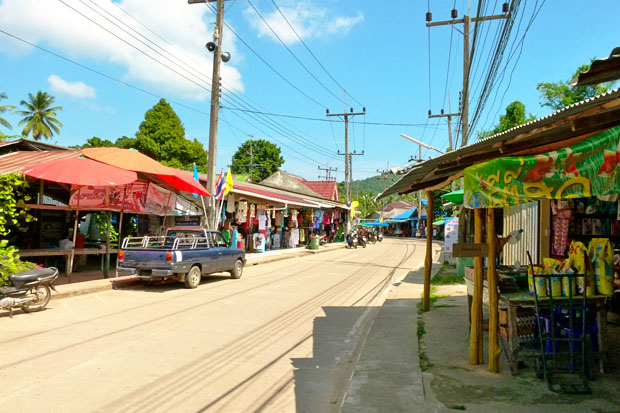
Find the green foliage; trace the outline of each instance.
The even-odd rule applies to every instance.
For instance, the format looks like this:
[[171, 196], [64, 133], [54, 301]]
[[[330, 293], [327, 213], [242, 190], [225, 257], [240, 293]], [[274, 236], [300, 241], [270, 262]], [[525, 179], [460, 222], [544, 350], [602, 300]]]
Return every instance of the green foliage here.
[[[353, 181], [353, 193], [362, 192], [362, 191], [377, 195], [382, 192], [383, 192], [384, 188], [388, 188], [394, 183], [399, 180], [401, 176], [393, 174], [384, 174], [380, 175], [371, 177], [361, 180], [357, 180]], [[345, 191], [343, 187], [342, 192]]]
[[37, 219], [28, 212], [30, 208], [24, 207], [18, 207], [31, 199], [26, 192], [28, 186], [20, 174], [8, 174], [6, 175], [0, 175], [0, 235], [7, 236], [11, 231], [16, 230], [22, 232], [27, 230], [27, 224]]
[[380, 201], [375, 201], [375, 195], [369, 192], [361, 191], [358, 197], [353, 200], [358, 200], [359, 204], [358, 209], [361, 213], [361, 217], [365, 218], [373, 212], [380, 209], [382, 205]]
[[35, 268], [37, 265], [26, 261], [21, 261], [19, 258], [18, 251], [15, 247], [9, 246], [7, 240], [0, 240], [0, 286], [9, 285], [9, 275]]
[[145, 113], [145, 119], [140, 125], [135, 138], [121, 137], [114, 143], [118, 147], [127, 149], [134, 148], [143, 153], [168, 166], [186, 170], [193, 170], [194, 162], [199, 172], [206, 172], [207, 158], [207, 153], [202, 144], [195, 139], [193, 140], [186, 139], [183, 124], [168, 102], [162, 99]]
[[[7, 111], [15, 109], [15, 107], [11, 105], [0, 105], [0, 114], [1, 114]], [[10, 123], [5, 119], [1, 116], [0, 117], [0, 125], [1, 125], [8, 129], [12, 129], [12, 127]], [[0, 92], [0, 101], [1, 101], [7, 98], [7, 94]], [[5, 140], [6, 138], [2, 131], [0, 129], [0, 142]]]
[[506, 112], [504, 115], [500, 115], [499, 124], [489, 131], [479, 132], [476, 139], [483, 139], [508, 130], [516, 126], [526, 123], [535, 119], [534, 115], [526, 113], [525, 105], [519, 101], [515, 101], [506, 106]]
[[38, 141], [42, 138], [48, 139], [52, 137], [54, 133], [58, 134], [60, 132], [59, 127], [62, 127], [62, 123], [56, 119], [56, 112], [61, 111], [63, 107], [57, 106], [51, 106], [54, 102], [55, 98], [46, 92], [38, 91], [35, 95], [28, 93], [28, 101], [23, 100], [19, 103], [26, 109], [14, 112], [23, 117], [18, 124], [20, 126], [24, 125], [22, 134], [26, 136], [32, 133], [33, 138]]
[[[99, 230], [99, 240], [106, 240], [106, 233], [108, 226], [108, 221], [106, 213], [94, 213], [93, 218]], [[110, 227], [110, 244], [116, 246], [118, 243], [118, 231], [113, 224]]]
[[80, 146], [80, 149], [88, 148], [101, 147], [114, 147], [115, 145], [113, 142], [107, 139], [102, 139], [98, 137], [94, 136], [86, 141], [87, 142]]
[[258, 182], [266, 178], [279, 170], [284, 161], [279, 147], [271, 142], [261, 139], [256, 140], [249, 140], [243, 143], [232, 157], [231, 173], [235, 174], [250, 173], [253, 182]]
[[[568, 81], [560, 81], [552, 83], [538, 83], [537, 88], [542, 99], [541, 106], [548, 106], [556, 110], [558, 110], [577, 102], [582, 101], [600, 94], [604, 93], [612, 87], [612, 82], [589, 86], [573, 87], [568, 85]], [[585, 64], [578, 67], [571, 79], [577, 77], [579, 73], [589, 70], [591, 64]], [[595, 60], [594, 57], [591, 62]]]

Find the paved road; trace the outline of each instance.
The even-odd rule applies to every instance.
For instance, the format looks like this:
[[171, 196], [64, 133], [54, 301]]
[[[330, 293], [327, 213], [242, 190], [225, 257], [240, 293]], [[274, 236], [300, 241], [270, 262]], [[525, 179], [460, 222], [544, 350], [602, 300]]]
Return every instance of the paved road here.
[[247, 268], [240, 281], [221, 276], [206, 277], [196, 290], [185, 290], [177, 284], [158, 285], [150, 288], [138, 287], [52, 301], [47, 311], [31, 314], [16, 313], [12, 319], [0, 312], [0, 411], [118, 412], [223, 411], [339, 411], [361, 343], [389, 286], [423, 263], [424, 247], [421, 242], [387, 239], [366, 249], [342, 250]]

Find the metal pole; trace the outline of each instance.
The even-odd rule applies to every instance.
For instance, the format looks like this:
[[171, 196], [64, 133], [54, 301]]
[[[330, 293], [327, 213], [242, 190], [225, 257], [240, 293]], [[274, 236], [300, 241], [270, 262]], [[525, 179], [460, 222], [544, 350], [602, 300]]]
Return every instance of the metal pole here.
[[[209, 140], [207, 176], [207, 191], [213, 195], [215, 190], [216, 162], [217, 150], [218, 117], [219, 107], [220, 79], [221, 49], [222, 43], [222, 32], [224, 8], [224, 0], [217, 0], [217, 14], [213, 37], [217, 47], [213, 54], [212, 94], [211, 94], [210, 117]], [[216, 205], [215, 200], [212, 195], [209, 200], [210, 208], [210, 226], [214, 228], [216, 220]]]

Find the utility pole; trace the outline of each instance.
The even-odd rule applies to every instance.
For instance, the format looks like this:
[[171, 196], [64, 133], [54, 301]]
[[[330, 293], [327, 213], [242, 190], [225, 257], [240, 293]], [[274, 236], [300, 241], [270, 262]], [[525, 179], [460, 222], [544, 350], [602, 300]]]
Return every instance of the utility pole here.
[[212, 195], [209, 199], [210, 212], [209, 221], [211, 228], [215, 230], [216, 221], [216, 207], [214, 195], [215, 190], [217, 144], [218, 121], [220, 86], [221, 81], [220, 74], [220, 67], [222, 59], [221, 52], [223, 26], [224, 4], [224, 0], [188, 0], [188, 4], [207, 3], [211, 3], [216, 2], [216, 22], [213, 35], [213, 42], [215, 46], [213, 57], [213, 66], [211, 92], [209, 137], [207, 173], [207, 191]]
[[[386, 188], [387, 175], [389, 171], [389, 162], [387, 162], [386, 166], [386, 170], [382, 171], [378, 169], [377, 170], [381, 175], [382, 176], [384, 185], [383, 186], [383, 192], [385, 192]], [[382, 198], [382, 207], [381, 212], [380, 221], [383, 222], [384, 211], [385, 205], [385, 198]]]
[[[483, 16], [473, 18], [468, 15], [464, 15], [462, 19], [456, 19], [458, 14], [456, 8], [451, 11], [452, 20], [432, 22], [432, 15], [429, 10], [426, 15], [426, 27], [430, 27], [448, 25], [463, 24], [464, 47], [463, 48], [463, 77], [462, 100], [461, 123], [462, 121], [462, 135], [461, 146], [467, 146], [469, 135], [469, 125], [468, 121], [469, 109], [469, 76], [471, 63], [470, 48], [470, 28], [471, 22], [480, 22], [489, 20], [508, 19], [509, 8], [508, 3], [504, 2], [502, 6], [502, 10], [503, 14], [499, 15]], [[471, 14], [471, 10], [468, 12]]]
[[[366, 114], [366, 108], [364, 107], [362, 113], [354, 113], [353, 108], [350, 108], [350, 113], [332, 114], [329, 113], [329, 109], [326, 109], [326, 116], [329, 117], [333, 116], [344, 117], [345, 129], [345, 152], [341, 154], [339, 150], [337, 155], [343, 155], [345, 158], [345, 200], [348, 205], [350, 205], [352, 192], [351, 190], [352, 182], [351, 178], [352, 176], [351, 170], [352, 166], [351, 154], [349, 153], [348, 146], [348, 125], [349, 117], [357, 116]], [[345, 234], [348, 233], [348, 222], [345, 230]], [[356, 155], [364, 155], [364, 150], [361, 154], [353, 153]]]
[[[422, 149], [423, 147], [428, 149], [433, 150], [441, 154], [445, 153], [429, 145], [408, 136], [404, 134], [401, 134], [402, 137], [411, 141], [419, 145], [419, 155], [418, 159], [412, 158], [408, 161], [410, 162], [415, 161], [419, 162], [423, 162], [422, 155]], [[419, 226], [421, 221], [422, 215], [422, 192], [420, 189], [418, 192], [418, 224]]]
[[325, 181], [331, 181], [331, 172], [336, 172], [337, 170], [337, 168], [330, 168], [332, 167], [323, 168], [319, 166], [318, 165], [318, 170], [323, 171], [325, 171], [325, 176], [323, 176], [319, 175], [318, 178], [320, 179], [325, 178]]

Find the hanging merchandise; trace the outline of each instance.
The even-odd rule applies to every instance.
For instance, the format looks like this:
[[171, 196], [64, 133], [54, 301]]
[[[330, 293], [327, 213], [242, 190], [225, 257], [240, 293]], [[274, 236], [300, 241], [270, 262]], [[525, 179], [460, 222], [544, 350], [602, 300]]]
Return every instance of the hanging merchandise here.
[[570, 243], [569, 254], [569, 262], [571, 267], [578, 274], [585, 274], [586, 276], [577, 278], [577, 290], [578, 294], [584, 294], [584, 290], [589, 296], [595, 295], [595, 285], [591, 277], [591, 273], [587, 273], [587, 267], [586, 260], [589, 259], [588, 255], [588, 251], [584, 243], [578, 241], [574, 241]]
[[238, 204], [236, 212], [236, 222], [241, 223], [245, 223], [247, 219], [248, 209], [248, 205], [246, 201], [240, 201]]
[[253, 250], [257, 252], [261, 252], [261, 253], [265, 251], [265, 238], [264, 234], [260, 233], [255, 233], [257, 234], [253, 234]]
[[231, 214], [236, 212], [235, 209], [235, 194], [231, 193], [230, 192], [226, 198], [226, 212]]
[[275, 226], [277, 227], [281, 227], [283, 219], [283, 212], [281, 211], [276, 211], [275, 214]]
[[596, 289], [599, 294], [606, 295], [613, 295], [613, 263], [614, 259], [613, 252], [609, 240], [605, 238], [594, 238], [590, 241], [589, 252], [591, 260], [591, 266], [592, 278], [594, 278], [596, 283]]
[[275, 249], [279, 249], [281, 244], [281, 233], [279, 229], [277, 229], [273, 236], [272, 248]]

